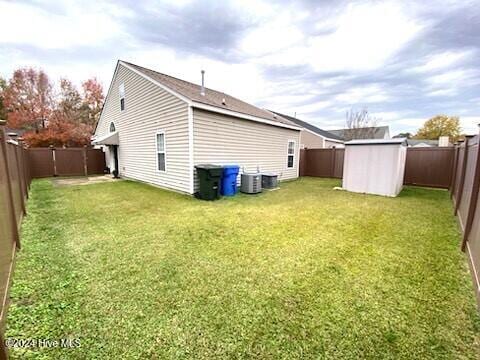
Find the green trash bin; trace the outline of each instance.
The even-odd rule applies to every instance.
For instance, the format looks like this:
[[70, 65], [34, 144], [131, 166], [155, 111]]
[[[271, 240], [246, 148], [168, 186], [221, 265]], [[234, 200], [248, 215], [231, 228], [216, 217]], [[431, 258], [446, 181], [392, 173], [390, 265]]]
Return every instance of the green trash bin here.
[[223, 169], [222, 166], [210, 164], [202, 164], [195, 166], [199, 180], [199, 192], [195, 195], [199, 198], [205, 200], [212, 200], [219, 199], [221, 196], [220, 189]]

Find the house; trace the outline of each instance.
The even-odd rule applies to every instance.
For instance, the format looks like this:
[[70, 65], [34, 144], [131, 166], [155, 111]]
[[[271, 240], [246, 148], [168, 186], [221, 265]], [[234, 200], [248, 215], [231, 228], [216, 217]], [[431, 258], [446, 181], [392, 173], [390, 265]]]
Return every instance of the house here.
[[408, 147], [438, 147], [439, 141], [438, 143], [438, 140], [415, 139], [406, 139]]
[[446, 147], [453, 146], [453, 145], [450, 141], [448, 136], [440, 136], [439, 139], [435, 140], [423, 139], [407, 139], [407, 145], [410, 147]]
[[23, 136], [27, 131], [27, 130], [22, 129], [6, 128], [5, 131], [6, 135], [13, 139], [16, 139]]
[[328, 132], [333, 134], [341, 138], [345, 141], [360, 139], [390, 139], [389, 126], [380, 126], [376, 127], [370, 127], [358, 128], [346, 129], [328, 130]]
[[123, 61], [118, 61], [102, 112], [93, 137], [93, 144], [102, 146], [106, 152], [107, 166], [121, 177], [133, 179], [189, 194], [195, 193], [199, 187], [194, 165], [207, 163], [224, 164], [238, 164], [243, 172], [269, 171], [278, 174], [280, 180], [295, 179], [299, 174], [299, 158], [300, 128], [277, 115], [249, 104], [226, 94], [203, 87], [203, 73], [201, 86]]
[[300, 148], [307, 148], [311, 149], [320, 148], [334, 148], [332, 147], [342, 148], [344, 147], [343, 143], [344, 143], [343, 139], [336, 135], [324, 130], [317, 127], [311, 124], [300, 119], [276, 112], [273, 112], [283, 118], [288, 120], [294, 124], [302, 128], [300, 135]]

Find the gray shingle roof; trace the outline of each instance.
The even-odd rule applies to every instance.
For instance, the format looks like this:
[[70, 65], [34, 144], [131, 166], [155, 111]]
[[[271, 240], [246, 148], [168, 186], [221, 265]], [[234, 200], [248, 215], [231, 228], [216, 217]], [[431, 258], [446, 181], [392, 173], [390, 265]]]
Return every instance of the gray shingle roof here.
[[283, 114], [277, 112], [271, 111], [281, 117], [290, 121], [294, 124], [309, 130], [323, 137], [330, 139], [336, 140], [343, 141], [343, 139], [336, 135], [328, 131], [326, 131], [315, 126], [309, 123], [293, 117]]
[[[292, 124], [284, 119], [268, 111], [247, 103], [225, 93], [207, 88], [205, 88], [205, 95], [201, 95], [201, 86], [193, 83], [189, 82], [149, 69], [124, 61], [120, 61], [152, 79], [167, 87], [173, 91], [193, 101], [223, 109], [272, 121], [290, 125]], [[221, 101], [225, 98], [225, 104]]]
[[355, 139], [383, 139], [387, 133], [389, 133], [389, 126], [379, 126], [377, 127], [369, 127], [353, 129], [343, 129], [329, 130], [329, 132], [334, 134], [338, 136], [347, 141]]

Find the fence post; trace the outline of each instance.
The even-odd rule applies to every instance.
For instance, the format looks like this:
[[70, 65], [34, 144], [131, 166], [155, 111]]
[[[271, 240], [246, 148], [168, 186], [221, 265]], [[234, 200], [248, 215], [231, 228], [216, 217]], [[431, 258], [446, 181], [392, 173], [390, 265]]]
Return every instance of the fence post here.
[[458, 143], [456, 143], [455, 146], [454, 161], [452, 173], [452, 178], [449, 190], [450, 192], [450, 198], [453, 198], [454, 190], [455, 192], [456, 180], [456, 176], [458, 165], [459, 150]]
[[465, 180], [466, 169], [468, 154], [468, 145], [469, 139], [467, 136], [464, 141], [465, 144], [464, 149], [464, 156], [461, 170], [459, 187], [456, 202], [455, 201], [454, 215], [456, 215], [462, 198], [463, 189]]
[[14, 205], [12, 188], [10, 174], [8, 165], [8, 161], [6, 143], [6, 137], [4, 128], [6, 121], [0, 119], [0, 146], [2, 147], [2, 151], [4, 155], [4, 162], [6, 178], [7, 188], [7, 194], [10, 211], [8, 211], [10, 215], [10, 221], [13, 237], [17, 248], [20, 249], [20, 240], [17, 222], [14, 209]]
[[25, 192], [25, 196], [28, 200], [29, 194], [29, 188], [27, 176], [27, 170], [26, 157], [24, 151], [23, 140], [24, 139], [20, 137], [18, 140], [19, 145], [21, 154], [21, 159], [23, 171], [23, 179]]
[[[15, 156], [16, 164], [15, 164], [17, 169], [19, 185], [20, 197], [20, 202], [23, 214], [24, 216], [26, 213], [26, 207], [24, 193], [24, 179], [21, 178], [23, 178], [22, 173], [20, 162], [21, 161], [18, 154], [17, 148], [14, 148], [14, 152]], [[18, 145], [12, 145], [15, 146], [20, 146]]]
[[50, 149], [52, 150], [52, 154], [53, 166], [54, 172], [53, 177], [58, 176], [57, 172], [56, 161], [55, 146], [54, 148], [51, 144]]
[[334, 146], [332, 149], [332, 162], [331, 173], [331, 177], [333, 178], [335, 177], [336, 161], [336, 149]]
[[480, 132], [477, 136], [477, 156], [474, 170], [474, 174], [472, 190], [467, 217], [466, 223], [465, 225], [462, 243], [461, 250], [465, 251], [466, 246], [468, 239], [469, 234], [471, 230], [475, 214], [479, 192], [480, 182]]
[[5, 343], [3, 334], [0, 334], [0, 360], [7, 360], [8, 358], [8, 352]]
[[84, 175], [87, 176], [88, 176], [88, 171], [87, 160], [88, 162], [87, 155], [87, 148], [86, 144], [83, 148], [83, 155], [84, 171]]

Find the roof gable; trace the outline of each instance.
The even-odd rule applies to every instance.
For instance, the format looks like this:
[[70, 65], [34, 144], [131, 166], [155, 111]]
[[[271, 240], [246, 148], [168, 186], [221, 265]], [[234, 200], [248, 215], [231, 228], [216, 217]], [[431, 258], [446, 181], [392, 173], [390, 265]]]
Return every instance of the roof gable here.
[[205, 88], [205, 95], [200, 95], [201, 86], [193, 83], [189, 82], [149, 69], [130, 63], [124, 61], [120, 61], [121, 64], [135, 71], [140, 73], [144, 76], [165, 87], [184, 100], [211, 106], [220, 110], [229, 111], [254, 117], [267, 120], [271, 122], [287, 125], [291, 125], [291, 123], [284, 119], [269, 111], [259, 108], [227, 94], [207, 88]]

